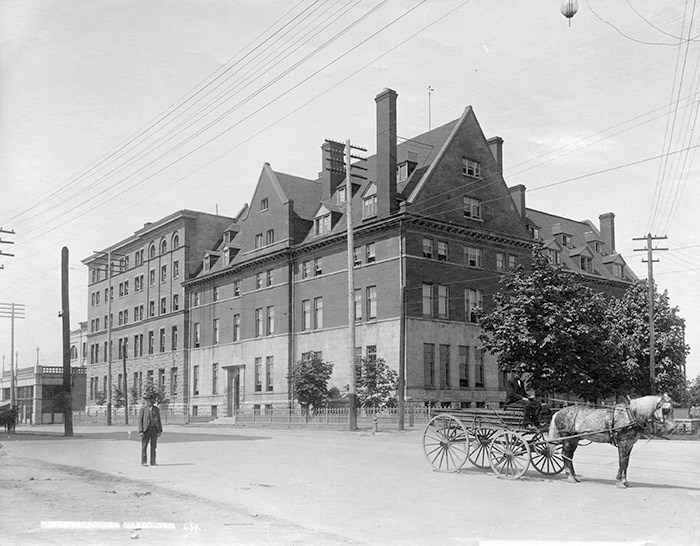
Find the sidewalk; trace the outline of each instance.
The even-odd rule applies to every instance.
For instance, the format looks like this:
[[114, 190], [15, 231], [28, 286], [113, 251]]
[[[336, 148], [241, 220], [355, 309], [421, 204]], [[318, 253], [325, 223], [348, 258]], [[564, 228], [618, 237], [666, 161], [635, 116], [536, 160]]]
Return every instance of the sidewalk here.
[[[140, 467], [138, 435], [123, 426], [87, 426], [74, 428], [75, 438], [59, 438], [63, 426], [31, 427], [36, 437], [9, 442], [3, 434], [0, 442], [11, 456], [88, 469], [122, 477], [271, 518], [350, 540], [375, 544], [467, 542], [471, 540], [513, 540], [534, 539], [556, 541], [582, 538], [592, 541], [646, 541], [657, 544], [690, 545], [700, 541], [700, 446], [697, 442], [639, 441], [632, 454], [628, 477], [633, 488], [619, 491], [614, 486], [618, 452], [611, 445], [593, 444], [576, 451], [576, 469], [583, 477], [583, 484], [567, 484], [562, 476], [544, 477], [531, 470], [519, 481], [497, 480], [492, 474], [466, 466], [459, 475], [434, 473], [423, 458], [420, 430], [381, 434], [304, 430], [220, 428], [168, 426], [158, 444], [159, 467]], [[197, 521], [198, 503], [192, 503], [192, 520]]]

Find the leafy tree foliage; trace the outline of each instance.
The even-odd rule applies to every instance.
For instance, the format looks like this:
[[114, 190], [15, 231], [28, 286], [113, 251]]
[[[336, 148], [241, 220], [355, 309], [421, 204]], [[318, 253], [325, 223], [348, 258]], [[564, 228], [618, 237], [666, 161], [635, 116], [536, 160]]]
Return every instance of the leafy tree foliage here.
[[117, 409], [123, 407], [125, 402], [124, 393], [122, 388], [118, 386], [115, 386], [113, 394], [114, 405]]
[[[629, 288], [621, 299], [611, 301], [611, 335], [614, 341], [621, 348], [621, 360], [624, 371], [626, 392], [640, 396], [650, 393], [649, 364], [650, 360], [648, 298], [648, 284], [645, 280], [637, 282]], [[657, 392], [668, 392], [676, 401], [684, 400], [686, 386], [682, 366], [689, 351], [684, 338], [684, 320], [678, 316], [678, 308], [670, 305], [667, 292], [655, 293], [654, 302], [655, 357], [656, 385]]]
[[480, 317], [482, 348], [496, 355], [501, 369], [508, 371], [518, 370], [531, 373], [530, 386], [540, 393], [571, 392], [587, 400], [595, 401], [618, 393], [623, 385], [618, 361], [619, 351], [610, 338], [608, 304], [604, 296], [577, 281], [575, 276], [559, 267], [553, 267], [541, 251], [534, 250], [531, 272], [525, 273], [521, 267], [511, 276], [501, 278], [501, 291], [494, 296], [495, 310]]
[[396, 405], [397, 372], [388, 366], [383, 358], [362, 358], [357, 364], [355, 369], [356, 375], [356, 386], [357, 402], [360, 407], [368, 407], [379, 408], [392, 407]]
[[313, 352], [311, 358], [298, 361], [293, 367], [288, 377], [292, 384], [294, 397], [305, 411], [311, 408], [316, 409], [323, 405], [329, 397], [328, 382], [331, 376], [333, 368], [333, 364], [325, 361]]
[[95, 403], [100, 406], [105, 405], [107, 400], [106, 393], [103, 391], [97, 391], [95, 394]]
[[696, 407], [700, 406], [700, 376], [696, 376], [689, 384], [687, 391], [687, 399], [686, 403], [689, 405], [692, 405]]
[[143, 390], [143, 399], [149, 401], [147, 400], [152, 400], [154, 404], [159, 405], [166, 405], [169, 401], [166, 396], [165, 392], [161, 389], [159, 385], [155, 384], [150, 379]]

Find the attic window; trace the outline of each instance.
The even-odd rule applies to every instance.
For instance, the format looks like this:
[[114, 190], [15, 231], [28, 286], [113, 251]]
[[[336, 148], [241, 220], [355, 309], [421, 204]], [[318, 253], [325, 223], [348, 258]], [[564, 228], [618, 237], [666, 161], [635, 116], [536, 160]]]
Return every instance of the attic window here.
[[463, 174], [469, 176], [477, 178], [481, 178], [481, 167], [480, 162], [464, 157], [463, 160]]
[[556, 266], [561, 264], [561, 254], [558, 250], [550, 249], [549, 248], [548, 255], [549, 261], [554, 265]]
[[623, 279], [623, 267], [621, 264], [613, 263], [613, 275], [617, 278]]
[[347, 191], [345, 186], [338, 188], [337, 193], [337, 202], [340, 203], [345, 203], [347, 200]]
[[464, 196], [463, 199], [463, 205], [464, 209], [463, 213], [464, 217], [468, 218], [477, 219], [481, 219], [481, 200], [472, 197]]
[[529, 226], [529, 228], [530, 234], [533, 239], [539, 239], [540, 237], [540, 231], [538, 227], [534, 226]]
[[590, 257], [582, 256], [580, 258], [580, 266], [583, 271], [590, 272], [588, 273], [593, 272], [592, 263], [592, 261]]
[[259, 233], [255, 235], [254, 248], [259, 248], [263, 246], [263, 233]]
[[598, 241], [595, 241], [594, 244], [594, 248], [595, 252], [599, 254], [603, 254], [604, 252], [604, 248], [602, 243]]
[[369, 218], [373, 217], [377, 215], [377, 195], [371, 195], [363, 199], [363, 218]]
[[268, 198], [262, 198], [260, 202], [260, 212], [267, 211], [269, 207]]
[[397, 181], [400, 182], [406, 181], [409, 175], [409, 167], [408, 162], [404, 162], [400, 164], [399, 164], [397, 168]]
[[562, 244], [564, 247], [571, 248], [572, 246], [572, 239], [571, 235], [563, 234], [562, 235]]
[[316, 236], [325, 234], [330, 232], [331, 226], [331, 217], [330, 213], [323, 216], [316, 218], [314, 223], [315, 229], [315, 234]]

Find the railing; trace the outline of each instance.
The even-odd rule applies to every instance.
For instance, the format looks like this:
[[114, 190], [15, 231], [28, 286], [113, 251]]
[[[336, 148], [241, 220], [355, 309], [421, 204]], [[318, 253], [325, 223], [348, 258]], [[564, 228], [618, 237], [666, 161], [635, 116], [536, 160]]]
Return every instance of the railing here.
[[[107, 410], [106, 405], [102, 406], [92, 406], [87, 408], [82, 412], [73, 412], [73, 420], [75, 424], [100, 424], [105, 425], [107, 422]], [[186, 413], [184, 404], [169, 404], [159, 408], [162, 422], [164, 424], [181, 424], [186, 422]], [[121, 425], [125, 424], [125, 407], [117, 408], [112, 407], [112, 424], [117, 425]], [[138, 411], [141, 406], [140, 404], [130, 404], [128, 415], [129, 424], [137, 427], [137, 421]]]
[[[322, 408], [307, 412], [299, 408], [269, 408], [257, 410], [240, 410], [236, 412], [235, 421], [238, 424], [253, 423], [257, 424], [296, 425], [311, 425], [337, 428], [348, 423], [349, 419], [349, 408]], [[357, 419], [358, 427], [371, 427], [376, 425], [380, 428], [396, 428], [398, 421], [398, 408], [392, 408], [380, 409], [376, 408], [358, 408], [357, 413]], [[405, 427], [411, 427], [417, 424], [426, 424], [430, 417], [430, 408], [419, 407], [406, 409], [404, 419]]]

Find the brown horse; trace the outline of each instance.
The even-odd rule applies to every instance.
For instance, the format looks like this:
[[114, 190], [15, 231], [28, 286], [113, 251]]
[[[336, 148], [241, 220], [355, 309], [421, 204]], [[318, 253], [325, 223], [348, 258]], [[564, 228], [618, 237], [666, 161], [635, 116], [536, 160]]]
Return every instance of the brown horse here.
[[585, 406], [568, 406], [556, 412], [551, 421], [549, 432], [549, 441], [561, 438], [565, 469], [570, 482], [580, 482], [574, 471], [573, 458], [579, 440], [586, 439], [596, 442], [611, 443], [618, 447], [619, 461], [619, 469], [617, 475], [617, 487], [624, 488], [629, 487], [626, 474], [631, 451], [634, 445], [644, 432], [653, 434], [671, 432], [675, 427], [672, 402], [668, 394], [657, 396], [647, 396], [630, 400], [629, 404], [621, 404], [607, 408], [593, 408]]

